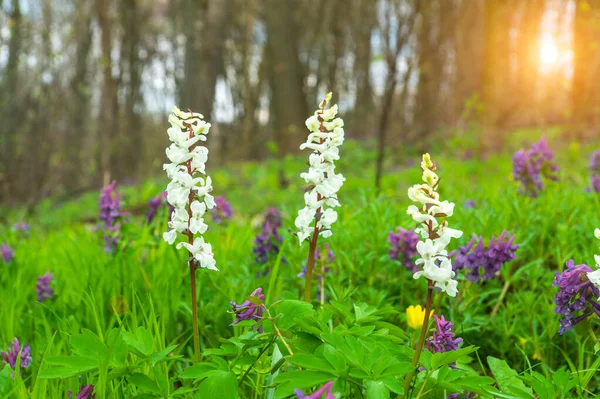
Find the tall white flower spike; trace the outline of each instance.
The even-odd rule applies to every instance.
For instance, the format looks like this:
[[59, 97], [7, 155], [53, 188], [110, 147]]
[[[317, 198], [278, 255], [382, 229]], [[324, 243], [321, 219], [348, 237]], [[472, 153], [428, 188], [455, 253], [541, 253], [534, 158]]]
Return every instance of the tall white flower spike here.
[[412, 205], [408, 207], [407, 212], [419, 225], [415, 231], [424, 239], [416, 245], [421, 258], [416, 261], [416, 265], [422, 265], [423, 269], [415, 273], [413, 277], [417, 279], [422, 276], [434, 283], [434, 285], [453, 297], [457, 295], [457, 283], [454, 279], [455, 274], [452, 268], [451, 260], [448, 256], [446, 248], [452, 238], [458, 238], [462, 236], [462, 231], [449, 228], [446, 218], [452, 216], [455, 204], [447, 201], [440, 201], [437, 191], [439, 178], [435, 172], [435, 164], [431, 161], [430, 154], [424, 154], [421, 163], [423, 184], [414, 185], [408, 189], [408, 197], [420, 206]]
[[[210, 193], [212, 189], [212, 183], [210, 177], [205, 174], [205, 164], [208, 159], [208, 149], [198, 143], [205, 140], [211, 125], [203, 120], [203, 116], [199, 113], [183, 112], [178, 108], [174, 107], [168, 119], [171, 127], [166, 131], [172, 144], [166, 149], [166, 154], [171, 162], [162, 166], [171, 181], [167, 187], [167, 201], [174, 207], [169, 224], [169, 230], [163, 234], [164, 240], [172, 245], [180, 238], [182, 238], [176, 245], [177, 249], [183, 248], [187, 249], [198, 267], [213, 270], [217, 270], [211, 246], [200, 236], [194, 236], [206, 232], [208, 226], [204, 221], [204, 214], [215, 206], [214, 199]], [[185, 239], [177, 233], [186, 234]]]
[[[600, 255], [594, 255], [597, 270], [595, 270], [592, 272], [587, 273], [588, 278], [591, 283], [597, 288], [600, 289]], [[595, 237], [600, 240], [600, 229], [596, 228], [594, 232]]]
[[301, 145], [300, 150], [309, 149], [313, 151], [309, 157], [309, 170], [299, 175], [312, 186], [305, 194], [305, 207], [299, 211], [295, 223], [300, 244], [313, 235], [327, 237], [332, 235], [331, 226], [337, 219], [337, 213], [331, 208], [341, 206], [336, 195], [345, 180], [344, 175], [334, 173], [335, 166], [334, 161], [339, 159], [339, 146], [344, 142], [344, 121], [340, 118], [336, 118], [338, 107], [334, 105], [326, 109], [331, 100], [332, 93], [328, 93], [325, 99], [319, 105], [319, 109], [310, 117], [306, 121], [306, 125], [310, 132], [306, 142]]

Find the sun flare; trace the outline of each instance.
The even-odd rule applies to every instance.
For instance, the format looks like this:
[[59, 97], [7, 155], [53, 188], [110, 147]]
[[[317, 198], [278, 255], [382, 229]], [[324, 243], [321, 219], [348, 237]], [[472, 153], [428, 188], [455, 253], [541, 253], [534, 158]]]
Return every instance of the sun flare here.
[[556, 64], [559, 58], [559, 49], [556, 43], [552, 37], [544, 36], [541, 41], [540, 50], [540, 60], [543, 65], [550, 66]]

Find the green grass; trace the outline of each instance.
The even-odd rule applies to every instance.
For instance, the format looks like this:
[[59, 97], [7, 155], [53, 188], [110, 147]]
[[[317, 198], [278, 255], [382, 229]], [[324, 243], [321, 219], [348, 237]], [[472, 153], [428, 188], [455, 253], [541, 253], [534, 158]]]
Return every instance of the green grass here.
[[[3, 349], [15, 337], [32, 346], [33, 364], [13, 381], [7, 365], [0, 375], [0, 391], [9, 397], [64, 398], [68, 389], [77, 392], [81, 384], [94, 383], [97, 398], [133, 397], [144, 392], [144, 377], [131, 377], [134, 373], [149, 375], [159, 387], [159, 397], [167, 397], [181, 387], [191, 387], [181, 395], [195, 395], [195, 384], [177, 377], [192, 362], [191, 313], [186, 253], [164, 243], [160, 236], [166, 228], [165, 210], [151, 226], [144, 222], [145, 202], [166, 187], [166, 179], [122, 188], [123, 209], [135, 212], [123, 226], [120, 248], [115, 254], [104, 254], [102, 235], [96, 228], [98, 193], [89, 193], [76, 200], [60, 204], [44, 201], [28, 221], [33, 226], [28, 236], [11, 231], [9, 226], [23, 217], [18, 209], [2, 209], [7, 224], [0, 232], [0, 243], [8, 242], [15, 251], [15, 259], [9, 265], [0, 265], [0, 342]], [[479, 347], [474, 359], [478, 372], [490, 374], [484, 358], [491, 356], [506, 360], [512, 368], [531, 376], [532, 369], [547, 377], [564, 366], [580, 382], [571, 392], [582, 397], [595, 397], [599, 380], [593, 372], [588, 385], [581, 370], [597, 369], [594, 343], [589, 340], [589, 331], [599, 328], [595, 318], [560, 337], [558, 317], [553, 311], [554, 275], [570, 259], [593, 266], [593, 254], [599, 252], [592, 231], [600, 225], [600, 195], [584, 192], [589, 180], [587, 158], [593, 147], [580, 148], [567, 144], [558, 153], [562, 182], [550, 182], [540, 197], [532, 199], [518, 194], [516, 183], [511, 180], [511, 153], [503, 153], [480, 159], [462, 160], [448, 150], [431, 153], [439, 166], [441, 197], [457, 204], [450, 226], [464, 231], [464, 236], [451, 244], [453, 249], [468, 242], [473, 233], [487, 239], [506, 230], [517, 237], [517, 259], [505, 266], [497, 279], [479, 284], [468, 282], [459, 274], [458, 297], [437, 296], [435, 312], [454, 322], [457, 336], [464, 337], [464, 344]], [[234, 208], [234, 220], [222, 225], [211, 224], [205, 237], [212, 245], [220, 273], [198, 270], [200, 335], [203, 351], [220, 346], [227, 338], [245, 336], [247, 328], [228, 326], [234, 320], [228, 301], [240, 302], [257, 287], [263, 287], [268, 305], [285, 298], [298, 298], [303, 283], [296, 276], [308, 252], [291, 233], [296, 212], [302, 206], [304, 183], [297, 175], [306, 168], [304, 156], [255, 164], [237, 164], [226, 169], [210, 170], [216, 195], [225, 195]], [[421, 181], [417, 154], [390, 153], [381, 196], [375, 197], [373, 179], [374, 152], [362, 148], [367, 145], [349, 141], [341, 148], [342, 158], [336, 167], [347, 179], [338, 196], [342, 205], [329, 242], [337, 258], [326, 283], [328, 299], [346, 304], [363, 302], [378, 309], [392, 307], [382, 320], [406, 329], [405, 308], [425, 302], [426, 281], [413, 279], [410, 272], [388, 258], [387, 234], [397, 226], [413, 229], [414, 223], [406, 214], [408, 187]], [[38, 373], [48, 369], [47, 357], [77, 354], [71, 338], [89, 329], [113, 353], [119, 354], [119, 339], [111, 350], [111, 329], [134, 335], [138, 329], [149, 334], [153, 354], [175, 344], [173, 355], [156, 367], [129, 354], [120, 365], [123, 376], [115, 376], [111, 359], [93, 371], [62, 379], [39, 378]], [[284, 213], [282, 252], [288, 263], [280, 263], [269, 276], [257, 278], [251, 245], [262, 221], [262, 213], [271, 206]], [[55, 298], [43, 303], [36, 302], [35, 285], [37, 277], [48, 271], [54, 274]], [[256, 385], [239, 390], [241, 397], [270, 397], [262, 375], [251, 374], [246, 382]], [[279, 167], [283, 168], [290, 185], [281, 189], [278, 184]], [[495, 317], [489, 316], [506, 284], [507, 291]], [[110, 304], [119, 302], [123, 308], [119, 314], [111, 313]], [[476, 200], [477, 209], [463, 209], [465, 200]]]

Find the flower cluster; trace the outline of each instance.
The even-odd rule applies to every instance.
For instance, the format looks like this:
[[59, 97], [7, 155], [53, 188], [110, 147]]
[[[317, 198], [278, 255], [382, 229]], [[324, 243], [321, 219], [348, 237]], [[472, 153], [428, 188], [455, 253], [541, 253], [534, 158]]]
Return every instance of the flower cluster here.
[[174, 211], [174, 207], [166, 202], [167, 198], [167, 191], [162, 192], [155, 197], [151, 198], [148, 202], [149, 210], [146, 214], [147, 220], [150, 224], [154, 219], [157, 213], [162, 206], [167, 205], [169, 209], [169, 221], [170, 219], [170, 214]]
[[530, 149], [526, 150], [522, 149], [515, 153], [513, 157], [513, 179], [521, 183], [520, 191], [532, 197], [536, 197], [544, 188], [542, 178], [554, 181], [559, 181], [558, 174], [559, 169], [554, 160], [554, 155], [548, 146], [546, 139], [542, 138], [539, 142], [533, 144]]
[[299, 389], [295, 389], [294, 392], [297, 399], [335, 399], [335, 395], [333, 394], [332, 389], [334, 382], [330, 381], [322, 386], [322, 387], [313, 393], [306, 395], [303, 391]]
[[391, 245], [389, 252], [390, 259], [399, 261], [409, 270], [414, 273], [418, 272], [419, 269], [414, 262], [414, 258], [418, 253], [416, 249], [416, 246], [419, 241], [419, 236], [412, 230], [407, 230], [401, 227], [397, 227], [397, 232], [391, 231], [388, 235], [388, 241]]
[[438, 317], [437, 315], [433, 315], [436, 325], [436, 327], [431, 337], [427, 339], [427, 349], [435, 353], [447, 352], [448, 351], [457, 350], [461, 342], [463, 341], [462, 338], [455, 338], [454, 332], [452, 331], [453, 325], [450, 321], [445, 320], [444, 316]]
[[452, 216], [455, 204], [447, 201], [440, 201], [438, 192], [439, 178], [435, 172], [436, 166], [428, 154], [424, 154], [420, 165], [423, 171], [422, 178], [425, 184], [414, 185], [408, 189], [408, 197], [414, 202], [418, 203], [419, 207], [411, 204], [406, 211], [419, 225], [415, 230], [424, 240], [417, 243], [416, 248], [421, 257], [414, 263], [418, 266], [422, 265], [423, 269], [414, 273], [413, 277], [417, 279], [422, 276], [434, 283], [434, 285], [454, 298], [457, 292], [457, 282], [453, 278], [455, 274], [452, 268], [451, 260], [448, 256], [446, 248], [452, 238], [458, 238], [462, 235], [462, 231], [449, 228], [447, 220], [437, 220]]
[[54, 275], [48, 272], [43, 275], [38, 277], [36, 285], [36, 292], [38, 301], [41, 302], [51, 298], [54, 294], [54, 290], [51, 287], [51, 283]]
[[[255, 263], [258, 265], [265, 265], [271, 260], [276, 258], [280, 251], [280, 247], [283, 240], [278, 230], [280, 226], [275, 221], [274, 225], [269, 219], [266, 219], [261, 233], [254, 238], [253, 245], [254, 243], [253, 251], [255, 258]], [[265, 277], [270, 271], [270, 267], [268, 267], [261, 273]], [[285, 258], [282, 258], [281, 262], [286, 263]], [[257, 272], [257, 278], [261, 274]]]
[[[316, 274], [318, 274], [316, 278], [318, 282], [317, 289], [317, 294], [316, 299], [318, 300], [325, 299], [325, 296], [323, 292], [324, 287], [323, 284], [323, 280], [330, 271], [329, 267], [325, 267], [325, 265], [331, 265], [336, 257], [330, 247], [329, 243], [325, 243], [326, 253], [321, 254], [321, 246], [317, 247], [315, 253], [314, 258], [316, 262], [320, 262], [322, 266], [321, 272]], [[305, 262], [302, 266], [302, 271], [296, 275], [300, 278], [306, 278], [307, 272], [307, 266]]]
[[11, 262], [14, 256], [14, 251], [9, 247], [8, 243], [3, 243], [1, 247], [0, 248], [0, 252], [2, 256], [3, 260], [7, 264]]
[[450, 257], [456, 256], [454, 263], [454, 270], [465, 269], [470, 270], [466, 276], [469, 280], [474, 282], [492, 279], [499, 271], [504, 264], [516, 258], [515, 252], [519, 248], [519, 244], [514, 244], [515, 234], [509, 238], [507, 231], [503, 231], [498, 238], [492, 237], [488, 246], [484, 248], [483, 238], [474, 235], [471, 239], [468, 244], [449, 254]]
[[223, 195], [215, 197], [215, 208], [212, 209], [212, 217], [214, 222], [218, 224], [222, 223], [225, 220], [231, 220], [232, 216], [232, 208], [229, 202], [225, 198]]
[[99, 205], [100, 211], [99, 218], [104, 224], [105, 252], [110, 253], [117, 247], [120, 234], [120, 222], [122, 218], [129, 215], [129, 214], [120, 210], [120, 193], [115, 192], [116, 181], [114, 181], [108, 186], [102, 189], [99, 199]]
[[283, 221], [283, 217], [281, 212], [277, 209], [273, 208], [269, 208], [266, 212], [264, 219], [266, 224], [267, 222], [272, 225], [277, 226], [277, 228], [281, 228]]
[[[258, 321], [262, 320], [262, 316], [264, 311], [264, 306], [262, 303], [265, 297], [262, 293], [262, 288], [256, 288], [250, 296], [256, 298], [256, 301], [245, 300], [242, 304], [238, 305], [233, 301], [229, 302], [232, 308], [235, 313], [236, 319], [231, 325], [232, 326], [237, 324], [242, 321], [247, 320], [251, 320]], [[262, 326], [257, 330], [262, 333]]]
[[177, 239], [178, 233], [187, 234], [187, 241], [181, 241], [176, 246], [177, 250], [183, 247], [189, 251], [190, 257], [197, 261], [197, 267], [217, 270], [211, 246], [201, 237], [194, 238], [194, 234], [203, 234], [209, 228], [204, 221], [204, 214], [215, 206], [214, 198], [210, 194], [212, 187], [211, 178], [205, 174], [205, 164], [208, 159], [208, 148], [198, 145], [198, 141], [205, 141], [211, 125], [202, 120], [203, 115], [189, 111], [184, 113], [175, 106], [168, 119], [171, 125], [167, 131], [169, 138], [172, 143], [166, 150], [166, 154], [171, 163], [162, 166], [171, 181], [167, 187], [167, 201], [174, 207], [169, 224], [169, 230], [163, 234], [164, 240], [172, 245]]
[[[573, 260], [570, 260], [566, 263], [567, 269], [560, 274], [556, 271], [555, 276], [554, 286], [558, 286], [559, 290], [554, 299], [555, 307], [554, 312], [563, 316], [559, 321], [561, 325], [558, 333], [561, 334], [572, 329], [574, 325], [585, 319], [594, 313], [600, 317], [600, 304], [596, 301], [600, 294], [600, 290], [591, 281], [590, 276], [593, 273], [591, 268], [585, 264], [575, 265]], [[574, 312], [580, 313], [577, 317]]]
[[31, 352], [31, 348], [26, 344], [21, 348], [19, 341], [16, 337], [13, 341], [9, 346], [6, 352], [1, 350], [0, 353], [4, 359], [7, 364], [14, 370], [16, 369], [17, 360], [20, 353], [20, 368], [27, 368], [31, 364], [32, 360]]
[[592, 153], [590, 161], [589, 168], [592, 174], [591, 179], [591, 184], [592, 190], [596, 192], [596, 193], [600, 193], [600, 150], [598, 150]]
[[[334, 172], [335, 167], [334, 161], [339, 159], [339, 146], [344, 142], [344, 121], [340, 118], [336, 118], [338, 108], [336, 104], [326, 109], [333, 94], [328, 93], [325, 100], [320, 103], [320, 109], [312, 116], [306, 120], [306, 125], [310, 132], [307, 141], [300, 146], [300, 150], [308, 148], [313, 151], [309, 157], [309, 171], [300, 175], [310, 186], [304, 195], [305, 207], [299, 211], [294, 225], [300, 230], [297, 234], [301, 244], [313, 234], [321, 235], [325, 238], [332, 235], [331, 226], [337, 219], [337, 213], [331, 208], [341, 206], [336, 195], [345, 180], [343, 176]], [[316, 225], [311, 226], [314, 220]]]

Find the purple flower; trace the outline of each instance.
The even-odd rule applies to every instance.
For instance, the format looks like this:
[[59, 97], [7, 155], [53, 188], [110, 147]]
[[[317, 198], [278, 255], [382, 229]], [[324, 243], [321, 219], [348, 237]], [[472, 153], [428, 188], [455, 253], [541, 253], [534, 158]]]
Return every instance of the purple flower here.
[[[89, 385], [83, 386], [78, 394], [77, 394], [75, 399], [91, 399], [96, 397], [96, 395], [92, 395], [94, 388], [95, 387], [91, 384]], [[70, 390], [68, 393], [68, 397], [72, 399], [72, 393]]]
[[[261, 234], [257, 235], [253, 242], [254, 245], [253, 250], [255, 257], [255, 263], [258, 265], [264, 265], [268, 263], [268, 261], [277, 257], [280, 251], [280, 246], [283, 240], [278, 231], [278, 226], [275, 224], [272, 225], [268, 220], [266, 220]], [[261, 275], [266, 276], [269, 272], [271, 267], [267, 267]], [[282, 262], [286, 263], [285, 258], [282, 258]], [[261, 274], [257, 272], [257, 278]]]
[[543, 190], [544, 186], [542, 178], [555, 181], [559, 180], [557, 173], [560, 170], [554, 161], [554, 155], [548, 146], [546, 139], [542, 138], [539, 142], [532, 144], [531, 148], [527, 150], [522, 149], [513, 155], [513, 178], [521, 183], [520, 192], [535, 197]]
[[473, 200], [468, 200], [464, 202], [464, 208], [469, 208], [473, 209], [476, 208], [476, 202]]
[[266, 213], [265, 216], [265, 223], [269, 223], [270, 225], [275, 226], [279, 229], [282, 225], [282, 213], [278, 210], [274, 208], [269, 208]]
[[[468, 280], [475, 282], [482, 280], [488, 280], [494, 278], [504, 264], [516, 258], [515, 252], [519, 248], [519, 244], [514, 244], [515, 234], [508, 239], [508, 233], [504, 230], [497, 239], [493, 235], [489, 244], [485, 249], [482, 237], [478, 237], [474, 235], [467, 245], [462, 247], [457, 250], [450, 252], [449, 257], [456, 256], [453, 267], [454, 270], [467, 269], [471, 271], [466, 275]], [[477, 239], [477, 246], [473, 247]], [[483, 272], [481, 275], [480, 268]]]
[[433, 315], [436, 323], [436, 328], [431, 337], [427, 341], [427, 349], [435, 353], [447, 352], [448, 351], [457, 350], [461, 342], [463, 341], [462, 338], [455, 338], [455, 334], [452, 332], [453, 324], [449, 321], [445, 320], [444, 316], [438, 317], [437, 315]]
[[407, 230], [397, 226], [397, 233], [391, 231], [388, 235], [388, 240], [391, 244], [391, 247], [389, 251], [389, 255], [391, 259], [400, 261], [402, 265], [414, 273], [420, 269], [414, 264], [414, 258], [418, 253], [416, 249], [416, 246], [419, 240], [419, 236], [412, 230]]
[[332, 387], [335, 382], [331, 381], [322, 386], [322, 387], [313, 393], [306, 396], [303, 391], [299, 389], [295, 389], [294, 392], [297, 399], [336, 399], [332, 391]]
[[599, 193], [600, 193], [600, 175], [593, 175], [591, 178], [591, 187], [594, 192]]
[[20, 368], [26, 368], [30, 365], [32, 360], [31, 353], [31, 349], [29, 345], [25, 344], [22, 349], [20, 345], [19, 340], [15, 337], [13, 341], [9, 346], [6, 352], [2, 351], [0, 353], [4, 359], [6, 363], [8, 363], [13, 370], [15, 370], [18, 357], [20, 352]]
[[10, 263], [12, 260], [14, 256], [14, 251], [9, 247], [8, 243], [3, 243], [1, 247], [0, 246], [0, 251], [2, 255], [2, 257], [5, 263]]
[[17, 222], [19, 223], [15, 223], [12, 227], [12, 230], [15, 232], [19, 232], [27, 234], [29, 232], [30, 228], [29, 224], [25, 222]]
[[104, 224], [105, 253], [112, 252], [117, 245], [120, 234], [120, 221], [124, 216], [128, 216], [128, 213], [120, 211], [120, 193], [115, 193], [114, 189], [117, 181], [113, 181], [110, 185], [102, 189], [99, 201], [100, 214], [99, 217]]
[[41, 302], [51, 298], [54, 294], [54, 292], [50, 285], [52, 281], [53, 275], [48, 272], [42, 276], [39, 276], [36, 285], [36, 292], [38, 301]]
[[[561, 334], [572, 329], [572, 327], [589, 316], [594, 313], [600, 318], [600, 304], [598, 304], [597, 299], [600, 295], [600, 291], [588, 280], [587, 273], [592, 272], [591, 268], [585, 264], [575, 265], [573, 259], [566, 262], [567, 269], [560, 274], [555, 272], [556, 277], [553, 286], [558, 286], [559, 290], [554, 299], [555, 307], [554, 312], [563, 316], [559, 321], [561, 326], [558, 333]], [[581, 313], [579, 316], [575, 317], [575, 312]]]
[[[258, 299], [258, 304], [251, 301], [247, 299], [242, 304], [238, 305], [232, 300], [230, 303], [236, 316], [236, 320], [229, 326], [235, 325], [244, 320], [251, 320], [258, 321], [262, 320], [262, 316], [264, 310], [262, 302], [265, 297], [262, 293], [262, 288], [256, 288], [250, 296]], [[257, 330], [262, 333], [262, 326]]]
[[166, 205], [169, 209], [169, 219], [170, 221], [172, 211], [174, 210], [174, 207], [166, 201], [167, 195], [167, 191], [162, 192], [155, 197], [150, 199], [148, 202], [150, 208], [146, 215], [148, 223], [151, 223], [156, 215], [156, 214], [161, 207]]
[[215, 198], [215, 202], [216, 206], [212, 210], [212, 215], [214, 223], [221, 223], [225, 219], [230, 220], [232, 217], [232, 209], [230, 203], [222, 195]]

